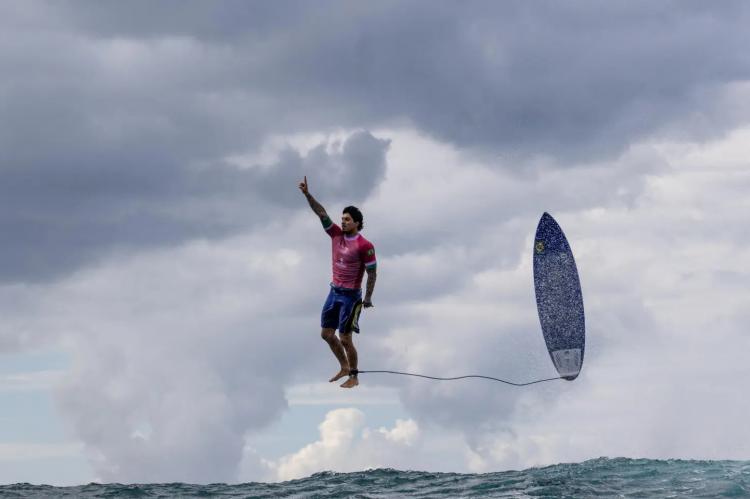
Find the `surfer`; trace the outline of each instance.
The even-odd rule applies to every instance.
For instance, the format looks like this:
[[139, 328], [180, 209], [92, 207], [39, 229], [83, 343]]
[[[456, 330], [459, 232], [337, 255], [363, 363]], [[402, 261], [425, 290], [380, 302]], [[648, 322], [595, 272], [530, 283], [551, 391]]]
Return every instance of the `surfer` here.
[[[340, 387], [351, 388], [358, 385], [357, 373], [358, 357], [352, 339], [352, 332], [359, 332], [358, 319], [362, 307], [367, 308], [374, 306], [371, 300], [376, 279], [376, 260], [374, 246], [359, 233], [363, 227], [363, 215], [355, 206], [347, 206], [342, 212], [341, 227], [332, 222], [323, 206], [309, 193], [306, 175], [298, 188], [304, 194], [311, 208], [320, 219], [324, 229], [332, 239], [332, 271], [333, 275], [329, 293], [321, 314], [321, 336], [327, 342], [340, 365], [340, 371], [328, 381], [334, 382], [348, 375], [348, 379]], [[363, 301], [361, 286], [363, 275], [367, 272], [366, 292]], [[335, 335], [338, 328], [340, 339]]]

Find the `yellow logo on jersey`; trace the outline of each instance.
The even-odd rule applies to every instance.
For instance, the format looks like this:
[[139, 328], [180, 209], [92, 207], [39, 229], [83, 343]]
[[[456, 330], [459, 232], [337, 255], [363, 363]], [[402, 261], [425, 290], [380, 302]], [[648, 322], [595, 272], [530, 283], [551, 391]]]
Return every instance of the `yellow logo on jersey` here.
[[535, 249], [537, 253], [541, 253], [544, 251], [545, 247], [543, 241], [537, 241], [535, 245]]

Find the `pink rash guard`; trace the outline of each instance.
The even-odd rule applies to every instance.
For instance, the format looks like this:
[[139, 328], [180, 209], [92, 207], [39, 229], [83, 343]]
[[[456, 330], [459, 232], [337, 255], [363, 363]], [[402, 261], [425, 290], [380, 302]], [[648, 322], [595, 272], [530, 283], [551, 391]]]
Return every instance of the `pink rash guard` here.
[[376, 258], [373, 244], [360, 234], [352, 237], [346, 236], [338, 225], [331, 222], [329, 226], [325, 220], [324, 228], [332, 240], [332, 282], [334, 286], [352, 289], [360, 289], [365, 268], [372, 268], [376, 266]]

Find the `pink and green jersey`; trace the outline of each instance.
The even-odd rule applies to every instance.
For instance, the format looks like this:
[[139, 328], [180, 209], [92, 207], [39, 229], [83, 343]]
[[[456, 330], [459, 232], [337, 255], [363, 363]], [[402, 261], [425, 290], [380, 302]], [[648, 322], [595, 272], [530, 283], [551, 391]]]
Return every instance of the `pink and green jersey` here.
[[327, 218], [322, 220], [324, 229], [332, 239], [332, 282], [334, 286], [352, 289], [360, 289], [365, 268], [375, 268], [377, 263], [373, 244], [366, 239], [360, 234], [352, 237], [346, 236], [338, 225]]

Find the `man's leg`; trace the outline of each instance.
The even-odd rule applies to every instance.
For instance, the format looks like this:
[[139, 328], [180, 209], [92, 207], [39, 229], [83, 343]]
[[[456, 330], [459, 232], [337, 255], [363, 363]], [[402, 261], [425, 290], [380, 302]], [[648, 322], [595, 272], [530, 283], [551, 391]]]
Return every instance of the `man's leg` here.
[[334, 382], [345, 376], [349, 375], [350, 369], [346, 353], [341, 341], [336, 336], [334, 328], [322, 328], [321, 337], [328, 343], [333, 353], [339, 362], [341, 367], [340, 371], [329, 380], [329, 382]]
[[[357, 352], [353, 342], [353, 337], [352, 332], [340, 334], [342, 344], [349, 362], [349, 366], [350, 370], [357, 371], [358, 361]], [[351, 388], [358, 385], [358, 380], [356, 375], [348, 377], [350, 378], [340, 386], [346, 388]]]

